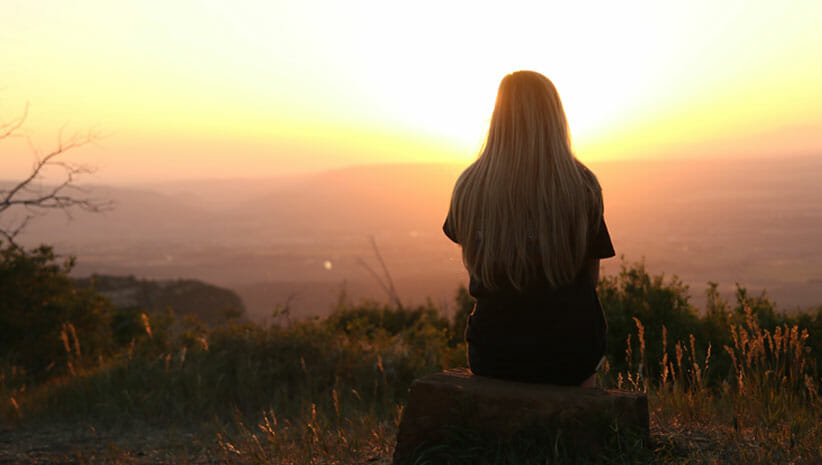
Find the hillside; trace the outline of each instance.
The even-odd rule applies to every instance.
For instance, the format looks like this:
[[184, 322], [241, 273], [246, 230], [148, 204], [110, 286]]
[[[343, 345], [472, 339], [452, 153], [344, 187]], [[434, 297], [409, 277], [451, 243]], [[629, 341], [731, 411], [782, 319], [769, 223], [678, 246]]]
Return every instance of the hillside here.
[[[96, 186], [93, 194], [116, 201], [117, 209], [102, 215], [77, 214], [72, 222], [59, 214], [38, 219], [27, 232], [27, 243], [55, 243], [61, 252], [79, 256], [78, 276], [99, 273], [163, 279], [194, 278], [235, 289], [248, 304], [249, 313], [261, 318], [289, 298], [295, 315], [326, 314], [344, 286], [350, 298], [383, 298], [381, 290], [361, 262], [377, 267], [368, 237], [374, 236], [404, 300], [420, 302], [426, 295], [438, 302], [449, 302], [457, 284], [466, 280], [458, 249], [443, 236], [440, 229], [454, 181], [464, 166], [430, 164], [361, 166], [284, 178], [192, 181], [125, 187]], [[737, 281], [755, 293], [764, 288], [783, 308], [806, 307], [822, 302], [822, 245], [816, 240], [822, 224], [821, 158], [797, 158], [591, 162], [603, 188], [608, 223], [617, 252], [629, 262], [644, 259], [649, 269], [677, 274], [692, 287], [692, 295], [700, 301], [706, 281], [719, 281], [722, 292], [731, 294]], [[605, 272], [618, 271], [620, 260], [603, 261]]]
[[245, 307], [239, 296], [233, 291], [221, 288], [196, 280], [152, 280], [138, 279], [132, 276], [94, 275], [90, 277], [75, 279], [75, 283], [78, 288], [92, 288], [101, 295], [109, 299], [116, 308], [128, 310], [134, 309], [151, 312], [160, 312], [172, 309], [176, 316], [194, 315], [204, 323], [212, 325], [224, 322], [228, 316], [234, 317], [242, 315], [245, 311]]

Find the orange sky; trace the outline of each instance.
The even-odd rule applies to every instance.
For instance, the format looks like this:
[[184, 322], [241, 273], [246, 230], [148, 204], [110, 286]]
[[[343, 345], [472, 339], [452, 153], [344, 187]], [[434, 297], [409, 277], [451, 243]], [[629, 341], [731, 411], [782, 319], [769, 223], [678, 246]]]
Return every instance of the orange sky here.
[[[364, 163], [424, 161], [468, 162], [475, 156], [500, 77], [516, 69], [536, 69], [553, 79], [565, 103], [578, 155], [584, 160], [650, 157], [822, 154], [822, 3], [817, 0], [798, 1], [582, 2], [460, 2], [298, 1], [259, 2], [175, 1], [116, 2], [99, 0], [5, 2], [0, 37], [0, 121], [13, 120], [29, 101], [30, 110], [25, 132], [40, 149], [50, 149], [61, 125], [68, 133], [95, 128], [106, 135], [99, 143], [73, 153], [71, 159], [98, 166], [97, 182], [227, 176], [262, 176]], [[31, 153], [22, 138], [0, 143], [0, 178], [17, 177], [31, 164]]]

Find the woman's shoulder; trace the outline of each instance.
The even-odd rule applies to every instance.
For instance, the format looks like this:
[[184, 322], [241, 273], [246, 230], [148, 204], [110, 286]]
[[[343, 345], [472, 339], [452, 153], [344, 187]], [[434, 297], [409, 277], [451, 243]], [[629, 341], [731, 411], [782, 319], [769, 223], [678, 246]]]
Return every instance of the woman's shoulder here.
[[455, 187], [458, 186], [464, 182], [471, 174], [474, 169], [475, 169], [476, 161], [467, 167], [466, 167], [458, 177], [455, 183]]
[[598, 181], [596, 176], [590, 168], [589, 168], [583, 163], [577, 159], [575, 161], [580, 172], [587, 180], [596, 182], [598, 185]]
[[577, 159], [577, 166], [585, 182], [589, 189], [601, 195], [601, 187], [598, 180], [597, 176], [585, 165]]

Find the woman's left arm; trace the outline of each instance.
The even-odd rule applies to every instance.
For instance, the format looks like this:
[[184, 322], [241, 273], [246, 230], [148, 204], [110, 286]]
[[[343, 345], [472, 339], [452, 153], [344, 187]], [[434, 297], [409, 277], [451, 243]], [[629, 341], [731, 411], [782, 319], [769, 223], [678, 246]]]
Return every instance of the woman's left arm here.
[[594, 285], [596, 287], [599, 281], [600, 259], [596, 258], [589, 261], [589, 272], [593, 280]]

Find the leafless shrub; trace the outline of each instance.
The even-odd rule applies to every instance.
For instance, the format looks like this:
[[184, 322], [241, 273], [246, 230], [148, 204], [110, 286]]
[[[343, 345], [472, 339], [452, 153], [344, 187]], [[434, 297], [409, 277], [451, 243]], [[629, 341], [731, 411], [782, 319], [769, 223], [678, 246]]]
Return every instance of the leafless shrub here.
[[[4, 122], [0, 122], [0, 142], [17, 137], [25, 138], [34, 159], [31, 170], [22, 180], [14, 181], [9, 185], [0, 185], [0, 238], [15, 246], [15, 240], [34, 218], [45, 214], [53, 210], [59, 210], [71, 217], [72, 210], [77, 209], [93, 212], [105, 211], [112, 207], [112, 202], [91, 198], [89, 191], [76, 184], [82, 176], [91, 174], [96, 170], [92, 167], [64, 160], [64, 154], [72, 150], [97, 142], [102, 136], [93, 129], [84, 134], [74, 133], [69, 136], [64, 135], [64, 127], [59, 131], [56, 146], [48, 152], [41, 152], [21, 130], [28, 116], [29, 107], [27, 103], [20, 117]], [[46, 184], [46, 173], [55, 171], [60, 173]]]

